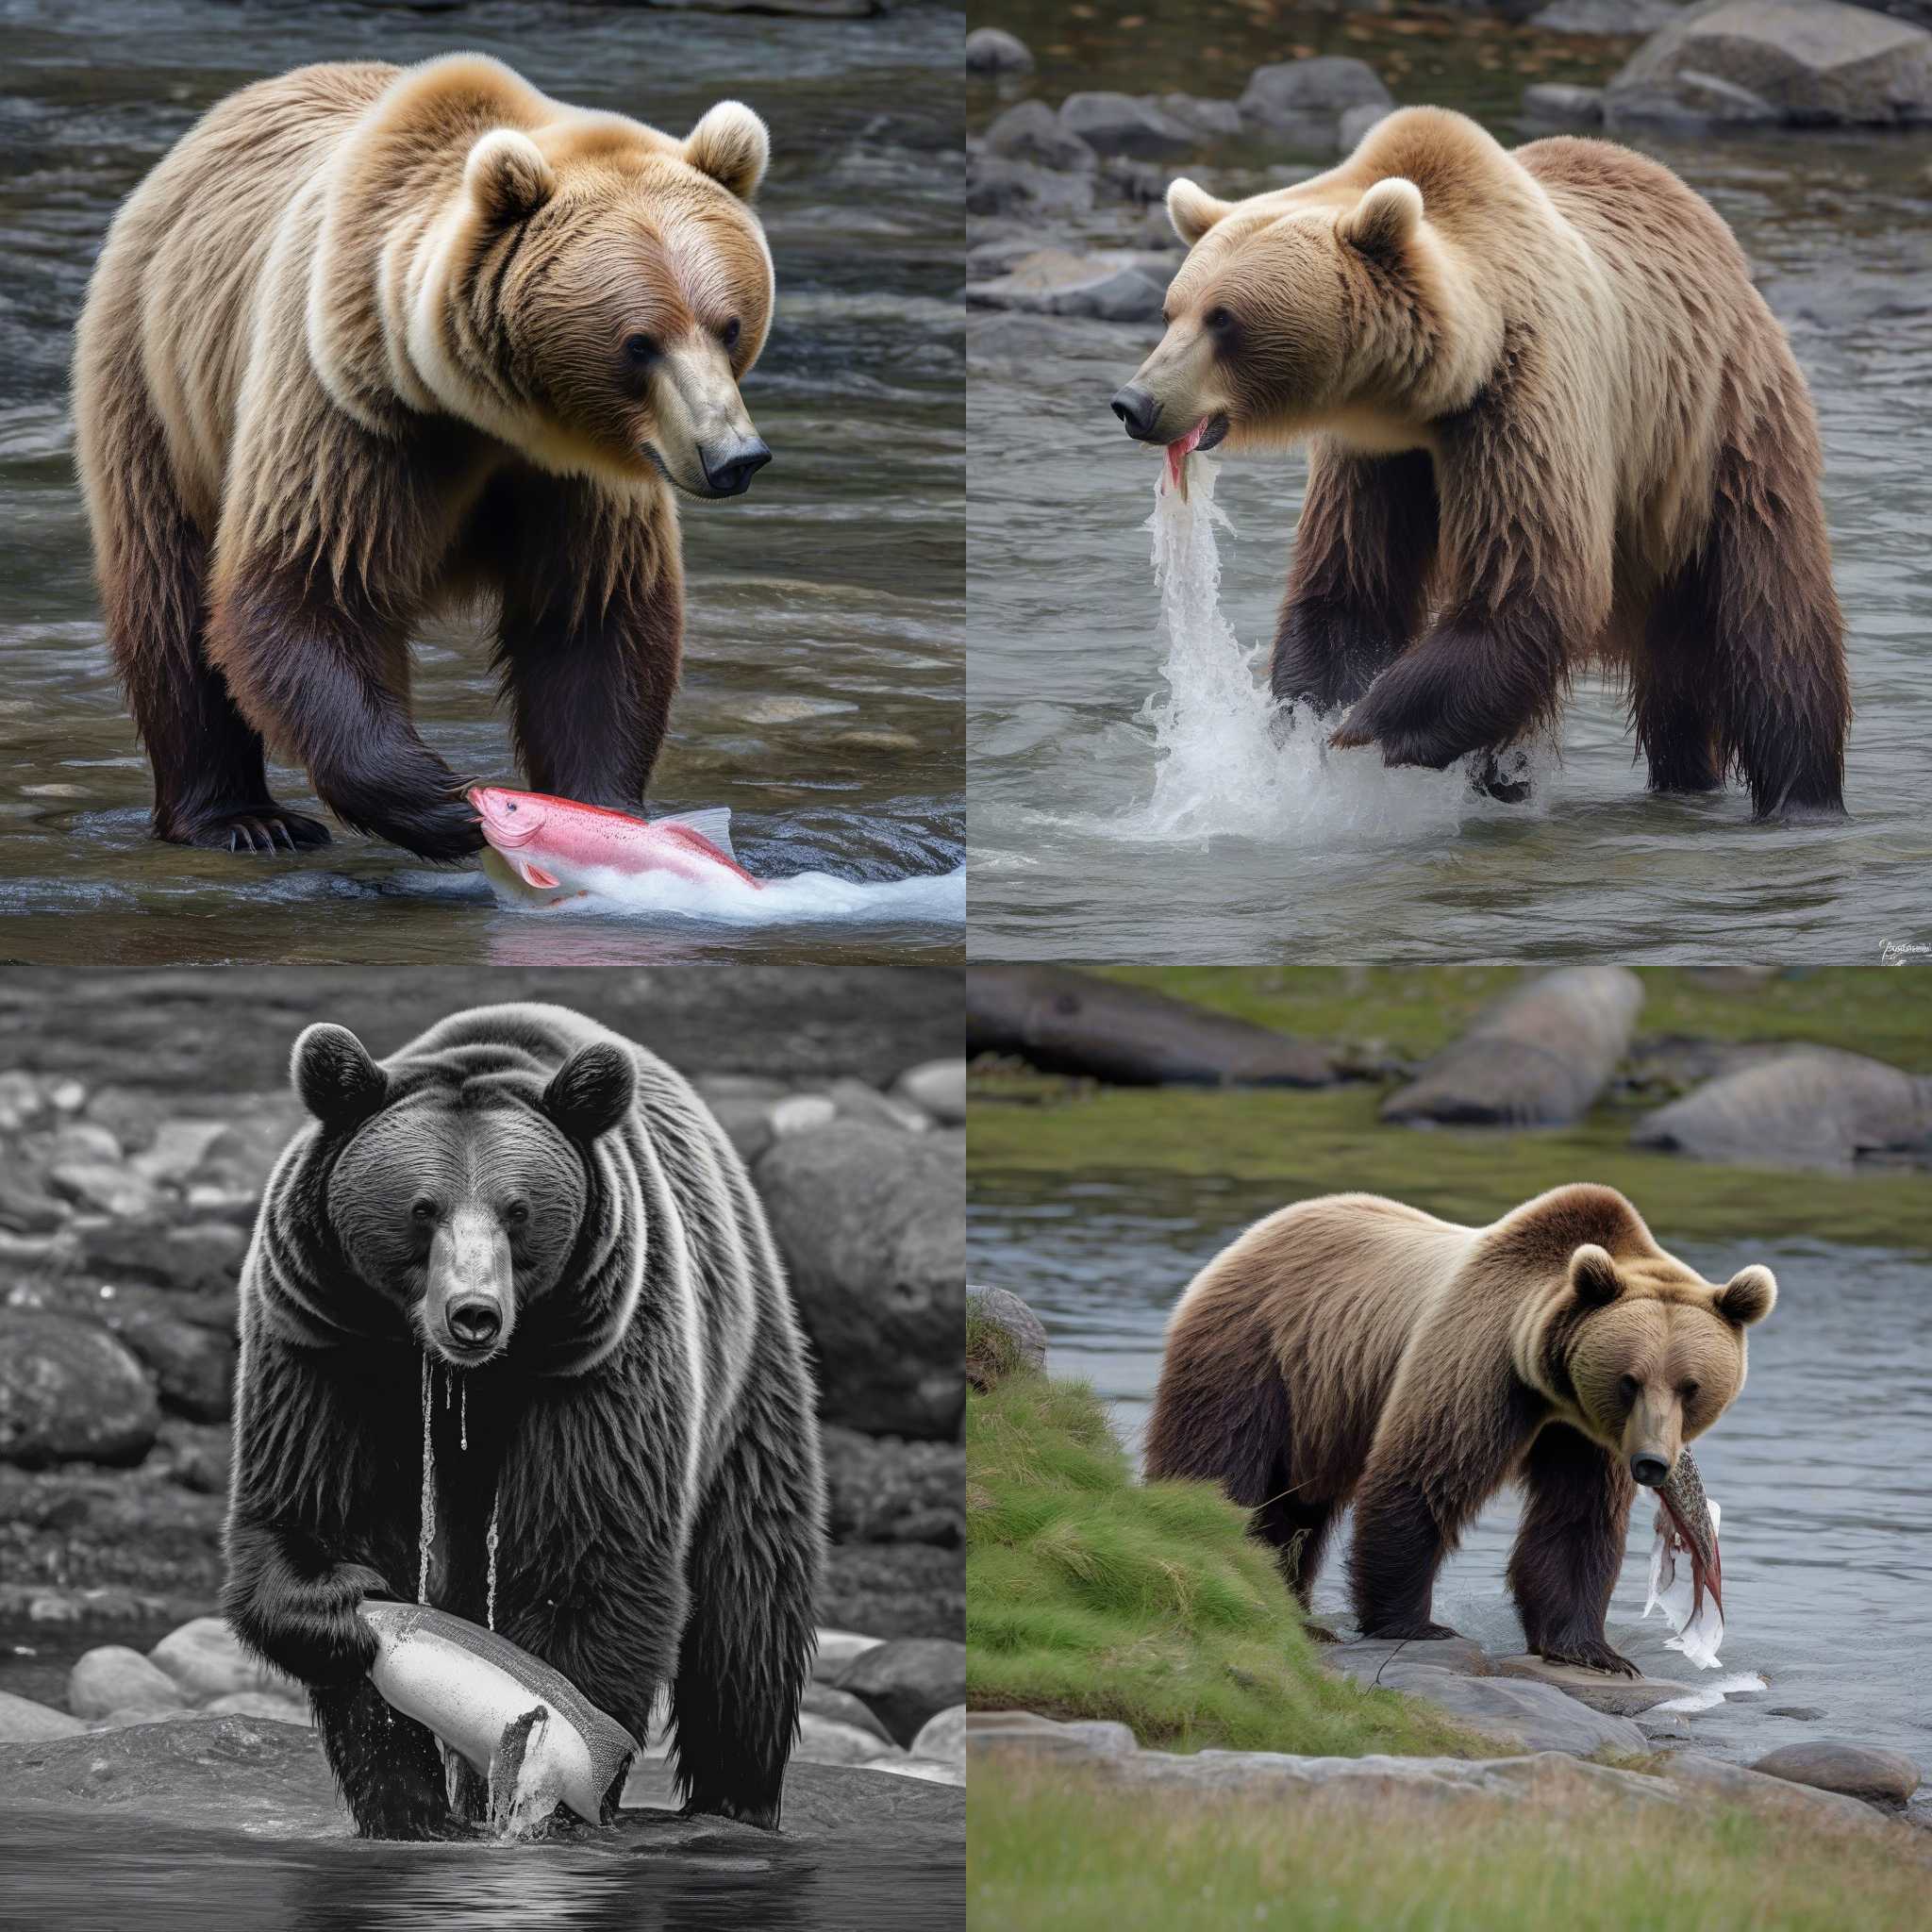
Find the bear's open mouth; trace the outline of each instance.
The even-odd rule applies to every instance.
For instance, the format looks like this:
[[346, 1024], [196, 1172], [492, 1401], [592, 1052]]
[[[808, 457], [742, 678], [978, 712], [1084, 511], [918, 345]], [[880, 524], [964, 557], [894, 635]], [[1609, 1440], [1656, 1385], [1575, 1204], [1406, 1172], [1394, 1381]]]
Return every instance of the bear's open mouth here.
[[1184, 467], [1189, 454], [1213, 448], [1226, 436], [1230, 425], [1225, 412], [1217, 412], [1199, 423], [1184, 436], [1166, 445], [1165, 451], [1170, 483], [1185, 496]]
[[1199, 426], [1193, 446], [1195, 450], [1205, 452], [1216, 447], [1228, 434], [1230, 426], [1229, 419], [1225, 412], [1217, 412]]

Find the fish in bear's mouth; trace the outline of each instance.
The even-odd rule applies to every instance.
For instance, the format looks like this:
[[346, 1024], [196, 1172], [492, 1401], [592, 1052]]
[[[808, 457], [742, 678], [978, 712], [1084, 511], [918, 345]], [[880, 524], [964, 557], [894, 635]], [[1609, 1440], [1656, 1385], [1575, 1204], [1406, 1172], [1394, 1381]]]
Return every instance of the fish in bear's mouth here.
[[1217, 446], [1227, 435], [1230, 425], [1226, 412], [1217, 412], [1198, 423], [1183, 437], [1166, 445], [1166, 455], [1170, 485], [1182, 490], [1185, 496], [1184, 478], [1185, 463], [1189, 455], [1196, 451], [1206, 452]]

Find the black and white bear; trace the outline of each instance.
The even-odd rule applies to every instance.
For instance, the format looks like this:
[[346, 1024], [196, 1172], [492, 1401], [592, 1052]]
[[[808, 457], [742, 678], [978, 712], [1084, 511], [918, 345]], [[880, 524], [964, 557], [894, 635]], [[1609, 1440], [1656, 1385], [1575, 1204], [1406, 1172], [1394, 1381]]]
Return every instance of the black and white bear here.
[[417, 1596], [420, 1528], [430, 1524], [424, 1600], [481, 1624], [491, 1608], [490, 1526], [496, 1520], [494, 1625], [643, 1739], [659, 1687], [668, 1687], [678, 1786], [689, 1808], [775, 1826], [813, 1643], [812, 1602], [822, 1558], [823, 1505], [812, 1386], [794, 1313], [762, 1210], [738, 1156], [687, 1081], [649, 1052], [563, 1008], [520, 1003], [458, 1013], [380, 1063], [343, 1027], [312, 1024], [295, 1042], [293, 1082], [311, 1113], [271, 1175], [242, 1280], [242, 1352], [223, 1611], [244, 1643], [308, 1683], [330, 1763], [363, 1836], [459, 1836], [478, 1815], [475, 1791], [447, 1795], [441, 1755], [429, 1732], [387, 1707], [363, 1674], [375, 1644], [356, 1608], [366, 1595]]

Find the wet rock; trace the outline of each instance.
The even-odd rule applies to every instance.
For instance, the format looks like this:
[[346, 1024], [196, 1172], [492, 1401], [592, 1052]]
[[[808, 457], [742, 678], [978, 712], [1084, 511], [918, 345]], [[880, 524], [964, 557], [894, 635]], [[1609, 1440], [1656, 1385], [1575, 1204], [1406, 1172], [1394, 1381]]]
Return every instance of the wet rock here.
[[770, 1121], [774, 1137], [781, 1140], [791, 1136], [811, 1131], [829, 1124], [838, 1115], [837, 1106], [828, 1096], [821, 1094], [794, 1094], [774, 1103], [770, 1109]]
[[1676, 23], [1686, 10], [1684, 0], [1557, 0], [1534, 14], [1529, 25], [1541, 31], [1569, 32], [1605, 37], [1621, 37], [1653, 33]]
[[1092, 170], [1097, 163], [1094, 149], [1084, 140], [1068, 130], [1058, 114], [1046, 103], [1034, 99], [1016, 104], [1000, 114], [985, 130], [984, 141], [989, 154], [1059, 171]]
[[903, 1132], [918, 1133], [927, 1131], [933, 1123], [926, 1113], [907, 1102], [883, 1093], [858, 1080], [843, 1079], [834, 1082], [827, 1091], [840, 1118], [863, 1121]]
[[987, 154], [968, 158], [966, 209], [973, 216], [1024, 215], [1033, 219], [1062, 219], [1091, 212], [1094, 197], [1093, 179], [1088, 175], [1057, 172]]
[[891, 1640], [856, 1657], [837, 1679], [838, 1686], [865, 1701], [898, 1743], [908, 1745], [932, 1717], [965, 1700], [966, 1645], [943, 1639]]
[[1358, 59], [1330, 56], [1263, 66], [1255, 71], [1238, 103], [1244, 125], [1288, 146], [1325, 154], [1337, 147], [1341, 116], [1348, 109], [1373, 105], [1389, 110], [1394, 105], [1391, 94], [1374, 70]]
[[798, 1738], [794, 1752], [795, 1758], [817, 1763], [852, 1764], [867, 1762], [900, 1754], [899, 1745], [875, 1734], [873, 1730], [838, 1722], [810, 1713], [801, 1714]]
[[1390, 1097], [1379, 1111], [1385, 1122], [1501, 1126], [1558, 1125], [1581, 1119], [1605, 1086], [1626, 1048], [1644, 992], [1636, 974], [1622, 967], [1574, 967], [1545, 974], [1519, 987], [1479, 1015], [1467, 1033], [1426, 1063], [1417, 1079]]
[[1540, 127], [1567, 128], [1600, 128], [1604, 120], [1603, 90], [1596, 88], [1551, 83], [1525, 88], [1521, 106], [1521, 116], [1524, 124]]
[[107, 1645], [86, 1651], [72, 1666], [67, 1690], [68, 1707], [78, 1718], [92, 1719], [129, 1709], [158, 1711], [177, 1707], [185, 1702], [178, 1685], [142, 1653], [123, 1645]]
[[160, 1417], [155, 1390], [143, 1368], [122, 1343], [94, 1324], [42, 1310], [0, 1308], [0, 1460], [31, 1469], [76, 1459], [115, 1465], [140, 1462], [154, 1442]]
[[1694, 1753], [1678, 1751], [1655, 1761], [1658, 1772], [1674, 1783], [1719, 1804], [1749, 1811], [1770, 1822], [1805, 1825], [1834, 1824], [1867, 1828], [1875, 1823], [1871, 1807], [1860, 1799], [1792, 1781]]
[[197, 1704], [238, 1693], [259, 1693], [299, 1702], [307, 1696], [301, 1684], [248, 1653], [219, 1616], [203, 1616], [183, 1624], [160, 1639], [149, 1652], [149, 1661], [177, 1688], [183, 1701]]
[[1473, 1640], [1459, 1636], [1430, 1640], [1399, 1640], [1366, 1638], [1324, 1645], [1316, 1654], [1326, 1668], [1363, 1681], [1375, 1682], [1382, 1668], [1398, 1658], [1424, 1663], [1447, 1671], [1481, 1675], [1490, 1668], [1486, 1652]]
[[1328, 1049], [1145, 989], [1056, 966], [987, 966], [971, 968], [967, 976], [967, 1053], [1014, 1055], [1045, 1072], [1082, 1074], [1118, 1085], [1168, 1084], [1328, 1086], [1341, 1076]]
[[1724, 1072], [1695, 1091], [1643, 1117], [1632, 1131], [1632, 1143], [1706, 1159], [1799, 1169], [1844, 1169], [1860, 1160], [1889, 1158], [1932, 1163], [1932, 1078], [1915, 1076], [1863, 1056], [1822, 1047], [1802, 1047]]
[[1374, 1683], [1424, 1699], [1470, 1727], [1534, 1752], [1556, 1751], [1585, 1757], [1605, 1749], [1638, 1754], [1645, 1749], [1644, 1736], [1630, 1720], [1595, 1710], [1553, 1684], [1516, 1677], [1471, 1676], [1403, 1655], [1392, 1658], [1373, 1673], [1361, 1673], [1343, 1665], [1350, 1674], [1367, 1675]]
[[958, 1444], [875, 1438], [835, 1424], [821, 1430], [828, 1505], [828, 1530], [835, 1541], [877, 1543], [924, 1543], [956, 1549], [964, 1547], [964, 1449]]
[[964, 1125], [966, 1119], [966, 1063], [962, 1058], [929, 1061], [906, 1070], [895, 1083], [891, 1092], [896, 1099], [919, 1108], [943, 1125]]
[[963, 1764], [965, 1759], [967, 1708], [963, 1704], [943, 1709], [928, 1720], [914, 1739], [909, 1748], [912, 1757]]
[[990, 1391], [1008, 1369], [1015, 1366], [1039, 1371], [1044, 1368], [1048, 1340], [1043, 1323], [1024, 1300], [1006, 1290], [974, 1288], [968, 1293], [968, 1321], [989, 1324], [1003, 1336], [1010, 1349], [1011, 1361], [1004, 1360], [1008, 1347], [977, 1345], [969, 1335], [967, 1374], [972, 1386], [982, 1393]]
[[813, 1677], [816, 1682], [834, 1685], [848, 1665], [864, 1653], [878, 1646], [884, 1639], [852, 1630], [821, 1626], [815, 1630], [816, 1646], [813, 1666]]
[[1158, 317], [1164, 299], [1164, 285], [1119, 255], [1079, 255], [1051, 248], [1024, 257], [1005, 275], [990, 282], [968, 285], [967, 301], [978, 306], [1087, 317], [1110, 322], [1145, 322]]
[[819, 1718], [871, 1732], [883, 1746], [897, 1748], [882, 1723], [863, 1700], [834, 1686], [814, 1680], [806, 1686], [802, 1701], [802, 1708]]
[[1831, 0], [1718, 0], [1690, 9], [1640, 48], [1607, 88], [1606, 115], [1610, 128], [1647, 123], [1697, 127], [1766, 118], [1799, 126], [1902, 125], [1932, 121], [1932, 34], [1909, 23]]
[[918, 1438], [954, 1438], [963, 1413], [964, 1383], [959, 1343], [964, 1315], [964, 1196], [962, 1154], [954, 1136], [910, 1137], [861, 1123], [836, 1121], [820, 1130], [781, 1140], [758, 1162], [756, 1173], [818, 1366], [822, 1417], [828, 1421]]
[[1191, 96], [1181, 92], [1168, 92], [1158, 97], [1156, 104], [1169, 118], [1191, 131], [1204, 142], [1238, 139], [1244, 129], [1241, 110], [1235, 102]]
[[74, 1735], [86, 1729], [85, 1722], [70, 1714], [0, 1690], [0, 1743], [34, 1742]]
[[1531, 1654], [1493, 1659], [1491, 1668], [1498, 1674], [1553, 1684], [1573, 1698], [1601, 1712], [1633, 1719], [1658, 1705], [1685, 1695], [1690, 1688], [1682, 1683], [1641, 1677], [1631, 1678], [1567, 1664], [1556, 1664]]
[[141, 1218], [152, 1214], [159, 1203], [153, 1186], [128, 1169], [113, 1162], [75, 1160], [62, 1163], [48, 1170], [48, 1183], [53, 1191], [85, 1208], [121, 1218]]
[[1144, 160], [1169, 160], [1193, 152], [1200, 140], [1195, 131], [1148, 101], [1120, 92], [1102, 91], [1078, 92], [1066, 98], [1059, 110], [1060, 125], [1067, 132], [1079, 138], [1098, 155], [1123, 156]]
[[965, 62], [968, 73], [982, 75], [1014, 75], [1032, 71], [1035, 64], [1031, 52], [1016, 36], [998, 28], [979, 27], [967, 34], [965, 44]]
[[1917, 1764], [1901, 1753], [1828, 1740], [1816, 1740], [1782, 1746], [1753, 1762], [1752, 1771], [1824, 1791], [1835, 1792], [1880, 1806], [1902, 1806], [1908, 1802], [1922, 1781]]

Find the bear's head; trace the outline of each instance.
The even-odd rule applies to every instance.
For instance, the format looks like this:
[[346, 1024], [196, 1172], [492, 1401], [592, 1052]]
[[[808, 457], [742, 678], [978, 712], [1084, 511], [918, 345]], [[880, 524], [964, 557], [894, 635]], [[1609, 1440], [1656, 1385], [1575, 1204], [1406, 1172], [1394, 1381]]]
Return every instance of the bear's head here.
[[1499, 358], [1502, 316], [1432, 222], [1424, 189], [1402, 171], [1410, 166], [1434, 193], [1465, 195], [1447, 184], [1495, 144], [1478, 128], [1435, 110], [1412, 109], [1379, 124], [1346, 164], [1308, 182], [1229, 204], [1184, 177], [1173, 182], [1166, 200], [1171, 224], [1190, 251], [1166, 293], [1163, 340], [1113, 399], [1113, 410], [1135, 440], [1194, 448], [1262, 449], [1324, 430], [1364, 451], [1391, 451], [1420, 446], [1431, 418], [1466, 405]]
[[634, 1063], [619, 1046], [586, 1045], [545, 1082], [501, 1068], [397, 1075], [375, 1060], [353, 1033], [336, 1024], [307, 1027], [293, 1049], [293, 1081], [331, 1153], [324, 1187], [329, 1240], [360, 1289], [399, 1311], [424, 1346], [458, 1367], [473, 1368], [510, 1350], [520, 1322], [536, 1316], [551, 1347], [608, 1312], [573, 1307], [546, 1320], [559, 1284], [595, 1278], [595, 1263], [571, 1269], [593, 1215], [595, 1143], [629, 1113], [636, 1090]]
[[1746, 1329], [1770, 1314], [1777, 1296], [1774, 1276], [1762, 1265], [1746, 1266], [1723, 1284], [1712, 1284], [1644, 1238], [1610, 1248], [1589, 1240], [1571, 1249], [1549, 1301], [1543, 1304], [1527, 1354], [1547, 1394], [1597, 1442], [1623, 1459], [1636, 1482], [1655, 1488], [1670, 1476], [1682, 1448], [1714, 1424], [1741, 1390], [1746, 1374]]
[[[751, 423], [739, 389], [765, 343], [774, 301], [772, 258], [751, 201], [769, 162], [768, 130], [752, 109], [732, 100], [714, 105], [681, 141], [623, 116], [560, 108], [500, 70], [483, 77], [525, 105], [519, 125], [490, 126], [457, 151], [461, 165], [440, 216], [423, 227], [397, 268], [381, 267], [386, 337], [407, 342], [407, 364], [395, 373], [406, 401], [446, 409], [500, 439], [546, 470], [633, 484], [659, 475], [686, 495], [707, 500], [741, 494], [771, 454]], [[418, 90], [441, 89], [461, 104], [480, 61], [465, 56], [425, 73]], [[310, 333], [332, 359], [325, 292], [316, 293], [325, 312]]]

